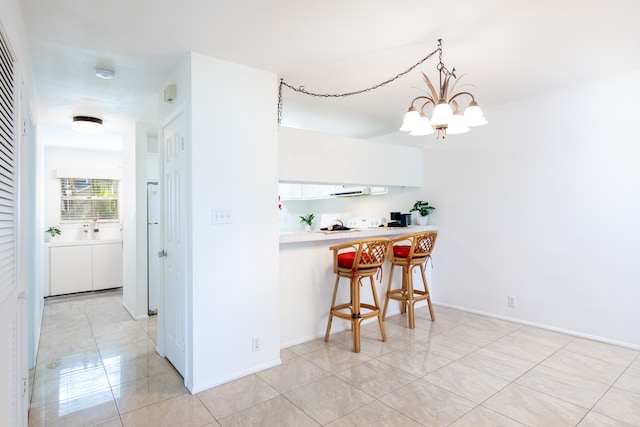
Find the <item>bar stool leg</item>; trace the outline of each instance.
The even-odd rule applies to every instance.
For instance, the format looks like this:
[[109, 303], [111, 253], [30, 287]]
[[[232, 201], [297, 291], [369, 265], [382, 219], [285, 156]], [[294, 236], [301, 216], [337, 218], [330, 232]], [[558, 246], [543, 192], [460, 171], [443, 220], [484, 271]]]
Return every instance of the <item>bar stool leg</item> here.
[[330, 332], [332, 324], [332, 320], [335, 307], [335, 304], [338, 287], [338, 283], [340, 279], [340, 276], [337, 276], [335, 281], [333, 294], [331, 306], [328, 321], [326, 332], [324, 340], [326, 342], [328, 342], [330, 334]]
[[407, 279], [406, 280], [406, 303], [408, 307], [408, 319], [409, 329], [415, 329], [414, 303], [413, 280], [413, 266], [408, 266], [406, 272]]
[[356, 354], [360, 352], [360, 323], [361, 319], [360, 306], [360, 296], [359, 281], [355, 277], [351, 279], [352, 313], [352, 320], [353, 350]]
[[422, 276], [425, 291], [427, 298], [428, 306], [432, 322], [433, 321], [435, 320], [435, 316], [431, 300], [426, 277], [425, 273], [425, 269], [423, 264], [420, 264], [420, 268]]
[[382, 320], [386, 320], [386, 314], [390, 298], [390, 294], [393, 276], [394, 266], [395, 268], [394, 264], [391, 264], [387, 289], [386, 292], [386, 297], [384, 307], [382, 314]]
[[380, 310], [380, 307], [374, 280], [372, 276], [370, 276], [371, 287], [373, 296], [374, 304], [377, 310], [377, 316], [381, 333], [383, 343], [386, 342], [386, 332], [384, 327], [383, 320]]

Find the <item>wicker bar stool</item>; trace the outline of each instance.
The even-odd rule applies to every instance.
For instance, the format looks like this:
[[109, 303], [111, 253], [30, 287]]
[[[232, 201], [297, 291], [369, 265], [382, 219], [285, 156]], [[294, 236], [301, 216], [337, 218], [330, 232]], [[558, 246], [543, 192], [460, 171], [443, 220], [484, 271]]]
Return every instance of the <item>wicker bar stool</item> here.
[[[365, 319], [378, 316], [378, 320], [383, 342], [387, 340], [375, 285], [374, 276], [379, 272], [387, 256], [391, 240], [387, 238], [369, 238], [332, 246], [328, 249], [333, 250], [333, 268], [336, 278], [325, 338], [328, 343], [333, 317], [334, 316], [350, 321], [353, 340], [353, 352], [360, 353], [360, 332], [361, 322]], [[340, 278], [348, 278], [350, 285], [350, 302], [336, 305], [336, 299]], [[373, 297], [373, 304], [360, 302], [360, 295], [361, 278], [369, 278]]]
[[[427, 301], [432, 322], [435, 318], [425, 273], [425, 266], [433, 250], [437, 236], [437, 231], [425, 231], [397, 237], [391, 241], [392, 247], [390, 255], [391, 266], [382, 318], [385, 319], [390, 298], [401, 302], [401, 313], [408, 312], [408, 324], [410, 329], [415, 328], [414, 309], [415, 302], [425, 300]], [[402, 268], [402, 288], [391, 290], [394, 269], [396, 266]], [[413, 278], [413, 270], [416, 266], [420, 270], [425, 290], [414, 289]]]

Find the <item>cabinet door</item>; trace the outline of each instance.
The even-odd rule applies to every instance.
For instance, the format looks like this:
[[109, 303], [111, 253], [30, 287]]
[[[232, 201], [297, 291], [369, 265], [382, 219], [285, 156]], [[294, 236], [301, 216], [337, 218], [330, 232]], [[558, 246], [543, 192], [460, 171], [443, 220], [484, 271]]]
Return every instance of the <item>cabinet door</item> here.
[[63, 246], [50, 248], [50, 279], [51, 295], [58, 295], [92, 290], [92, 255], [90, 246], [78, 245], [80, 246]]
[[279, 183], [278, 187], [279, 189], [280, 201], [292, 200], [299, 200], [303, 198], [302, 184], [283, 183]]
[[123, 252], [121, 243], [111, 243], [107, 244], [101, 244], [93, 245], [93, 290], [109, 289], [123, 286], [123, 262], [122, 257]]

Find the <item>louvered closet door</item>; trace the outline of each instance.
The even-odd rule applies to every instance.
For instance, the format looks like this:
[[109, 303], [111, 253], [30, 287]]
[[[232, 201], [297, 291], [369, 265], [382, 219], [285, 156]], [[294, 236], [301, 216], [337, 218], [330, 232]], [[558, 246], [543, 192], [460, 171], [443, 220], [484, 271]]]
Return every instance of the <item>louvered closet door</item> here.
[[23, 333], [19, 319], [19, 307], [16, 276], [16, 226], [15, 222], [16, 212], [15, 204], [16, 196], [15, 174], [16, 156], [16, 84], [14, 59], [0, 24], [0, 350], [0, 411], [2, 422], [12, 426], [22, 422], [23, 418], [21, 412], [23, 395], [22, 384], [22, 375], [17, 372], [20, 365], [18, 358], [23, 356], [17, 345], [19, 334]]

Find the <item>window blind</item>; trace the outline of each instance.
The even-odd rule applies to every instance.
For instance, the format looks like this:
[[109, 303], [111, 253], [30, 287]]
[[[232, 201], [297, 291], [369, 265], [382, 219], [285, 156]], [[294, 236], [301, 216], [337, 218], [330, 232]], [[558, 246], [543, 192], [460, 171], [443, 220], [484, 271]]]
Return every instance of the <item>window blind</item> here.
[[110, 179], [66, 178], [60, 178], [61, 192], [61, 222], [73, 222], [93, 220], [108, 221], [119, 221], [119, 215], [118, 209], [119, 199], [119, 181]]

